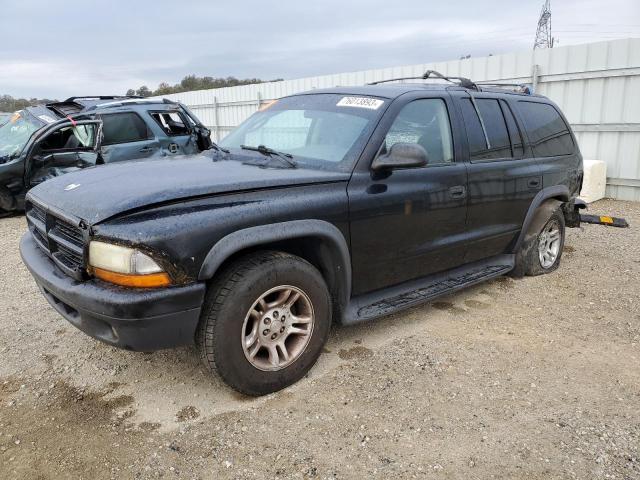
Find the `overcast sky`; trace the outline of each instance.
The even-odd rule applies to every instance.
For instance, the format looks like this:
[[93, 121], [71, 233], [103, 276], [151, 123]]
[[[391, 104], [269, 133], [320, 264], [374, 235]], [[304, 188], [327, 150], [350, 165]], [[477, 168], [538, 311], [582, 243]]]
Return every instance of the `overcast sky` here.
[[[154, 90], [161, 81], [176, 83], [186, 74], [286, 79], [364, 69], [455, 59], [467, 54], [478, 56], [530, 49], [543, 0], [450, 0], [445, 2], [428, 0], [280, 0], [276, 1], [148, 0], [61, 0], [2, 0], [0, 14], [0, 93], [16, 96], [60, 98], [77, 94], [123, 94], [127, 89], [147, 85]], [[640, 35], [640, 0], [552, 0], [553, 30], [561, 45]]]

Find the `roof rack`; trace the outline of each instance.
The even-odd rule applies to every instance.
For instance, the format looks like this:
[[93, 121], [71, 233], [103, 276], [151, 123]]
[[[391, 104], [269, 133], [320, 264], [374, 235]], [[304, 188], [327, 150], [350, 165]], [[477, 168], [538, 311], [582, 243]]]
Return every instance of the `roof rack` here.
[[467, 78], [455, 76], [446, 76], [434, 70], [427, 70], [421, 77], [404, 77], [385, 80], [378, 81], [369, 83], [369, 85], [374, 85], [396, 81], [411, 80], [419, 80], [417, 79], [425, 80], [433, 78], [441, 79], [455, 84], [464, 88], [479, 90], [478, 86], [474, 82]]
[[64, 103], [69, 102], [74, 102], [80, 99], [92, 99], [105, 100], [128, 99], [138, 99], [143, 97], [135, 95], [130, 96], [124, 95], [98, 96], [94, 96], [88, 95], [90, 96], [77, 96], [71, 97], [65, 100]]
[[501, 88], [508, 87], [514, 87], [509, 89], [517, 93], [521, 93], [529, 95], [533, 95], [533, 91], [532, 87], [526, 84], [509, 83], [489, 82], [478, 82], [475, 84], [479, 87], [486, 87], [484, 86]]
[[424, 75], [417, 77], [404, 77], [378, 81], [370, 83], [368, 85], [374, 85], [391, 82], [409, 80], [424, 80], [436, 78], [444, 80], [455, 84], [463, 88], [475, 90], [479, 92], [482, 91], [482, 87], [489, 87], [506, 88], [513, 87], [509, 89], [516, 93], [520, 93], [530, 95], [534, 94], [531, 86], [526, 84], [506, 83], [486, 81], [487, 82], [476, 82], [464, 77], [450, 76], [446, 76], [434, 70], [427, 70]]

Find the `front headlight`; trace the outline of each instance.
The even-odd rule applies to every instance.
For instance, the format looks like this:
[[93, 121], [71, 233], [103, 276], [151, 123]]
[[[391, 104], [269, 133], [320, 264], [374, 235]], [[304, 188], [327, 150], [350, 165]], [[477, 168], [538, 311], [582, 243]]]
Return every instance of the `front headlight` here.
[[108, 282], [123, 286], [148, 288], [169, 286], [171, 282], [169, 275], [150, 257], [137, 249], [117, 245], [99, 241], [91, 241], [89, 245], [89, 265], [94, 276]]

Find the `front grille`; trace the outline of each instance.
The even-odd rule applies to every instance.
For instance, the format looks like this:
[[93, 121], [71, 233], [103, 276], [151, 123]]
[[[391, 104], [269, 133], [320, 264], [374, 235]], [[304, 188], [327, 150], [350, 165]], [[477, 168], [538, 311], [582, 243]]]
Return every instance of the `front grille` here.
[[41, 206], [30, 200], [26, 204], [26, 216], [29, 228], [37, 244], [65, 273], [79, 280], [83, 277], [85, 270], [85, 238], [84, 231], [76, 224], [50, 212]]

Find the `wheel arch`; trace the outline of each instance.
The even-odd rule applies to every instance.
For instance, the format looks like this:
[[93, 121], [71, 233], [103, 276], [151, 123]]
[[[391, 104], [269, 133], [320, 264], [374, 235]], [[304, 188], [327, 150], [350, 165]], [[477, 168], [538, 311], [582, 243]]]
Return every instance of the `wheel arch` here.
[[514, 245], [512, 252], [517, 253], [520, 249], [527, 236], [532, 232], [542, 227], [553, 211], [563, 204], [570, 200], [570, 193], [568, 187], [564, 185], [556, 185], [542, 190], [535, 196], [527, 212], [519, 235]]
[[326, 282], [338, 313], [346, 307], [351, 294], [351, 261], [346, 239], [340, 230], [331, 223], [320, 220], [298, 220], [252, 227], [236, 231], [222, 238], [210, 249], [199, 271], [198, 279], [204, 281], [211, 280], [220, 269], [240, 256], [259, 250], [279, 250], [296, 255], [308, 261], [319, 270]]

